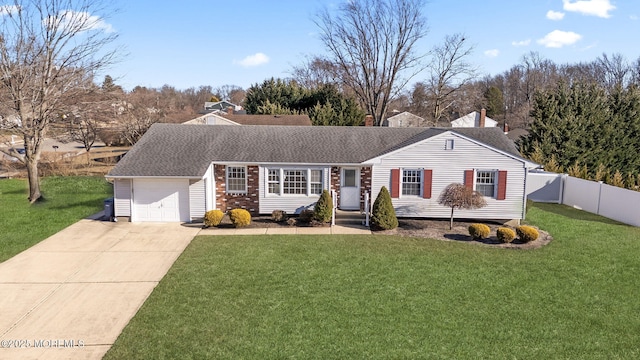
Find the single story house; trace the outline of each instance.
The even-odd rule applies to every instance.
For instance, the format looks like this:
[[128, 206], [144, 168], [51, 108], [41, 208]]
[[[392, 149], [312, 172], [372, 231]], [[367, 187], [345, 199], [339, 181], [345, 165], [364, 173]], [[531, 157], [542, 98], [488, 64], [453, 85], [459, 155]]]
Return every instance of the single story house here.
[[458, 217], [481, 219], [524, 219], [526, 199], [525, 188], [528, 170], [538, 166], [521, 157], [513, 144], [499, 128], [423, 128], [284, 126], [245, 126], [154, 124], [107, 176], [114, 184], [114, 208], [116, 217], [124, 217], [132, 221], [187, 222], [202, 218], [206, 210], [244, 208], [254, 214], [269, 214], [274, 210], [282, 210], [292, 214], [313, 206], [324, 189], [336, 191], [339, 209], [363, 210], [366, 191], [374, 201], [383, 185], [389, 189], [396, 212], [399, 217], [449, 218], [450, 209], [438, 204], [437, 199], [442, 190], [450, 183], [464, 183], [485, 195], [488, 205], [484, 209], [456, 212]]
[[386, 126], [391, 127], [421, 127], [426, 121], [421, 117], [406, 111], [387, 118], [386, 121]]

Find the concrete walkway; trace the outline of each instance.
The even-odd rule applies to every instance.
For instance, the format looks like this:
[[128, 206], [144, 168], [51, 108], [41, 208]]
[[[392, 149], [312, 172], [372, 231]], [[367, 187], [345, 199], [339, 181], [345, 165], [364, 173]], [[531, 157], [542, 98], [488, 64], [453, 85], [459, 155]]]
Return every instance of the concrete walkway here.
[[116, 223], [82, 220], [10, 259], [0, 264], [0, 359], [101, 359], [165, 274], [199, 230], [175, 224], [144, 224]]
[[369, 230], [360, 226], [346, 225], [330, 227], [246, 229], [202, 229], [198, 226], [183, 226], [179, 224], [104, 222], [86, 219], [74, 224], [10, 259], [0, 264], [0, 359], [101, 359], [195, 235], [308, 234], [372, 234]]

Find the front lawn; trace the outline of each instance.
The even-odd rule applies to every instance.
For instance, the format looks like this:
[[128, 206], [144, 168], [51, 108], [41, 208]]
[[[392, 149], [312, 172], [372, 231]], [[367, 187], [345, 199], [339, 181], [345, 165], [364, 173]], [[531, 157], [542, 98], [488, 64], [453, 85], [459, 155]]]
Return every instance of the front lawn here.
[[110, 359], [190, 358], [241, 359], [296, 359], [454, 358], [543, 359], [547, 358], [604, 359], [640, 357], [640, 299], [637, 295], [640, 287], [640, 230], [558, 205], [536, 205], [529, 211], [529, 221], [550, 232], [555, 238], [548, 246], [534, 250], [497, 249], [458, 242], [388, 236], [262, 236], [196, 237], [126, 328], [106, 357]]
[[42, 240], [75, 222], [83, 218], [98, 212], [103, 208], [103, 200], [111, 196], [112, 188], [102, 177], [46, 177], [41, 179], [41, 190], [45, 200], [30, 206], [28, 199], [28, 182], [23, 179], [0, 179], [0, 262], [5, 260], [30, 247]]

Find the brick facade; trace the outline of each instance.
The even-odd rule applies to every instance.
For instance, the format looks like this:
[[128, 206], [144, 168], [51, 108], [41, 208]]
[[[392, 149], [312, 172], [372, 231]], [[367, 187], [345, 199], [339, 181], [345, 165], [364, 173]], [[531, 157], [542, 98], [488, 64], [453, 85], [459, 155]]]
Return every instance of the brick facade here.
[[258, 215], [259, 211], [259, 166], [246, 166], [247, 186], [247, 193], [234, 194], [226, 192], [226, 165], [215, 165], [214, 172], [216, 187], [216, 209], [223, 211], [239, 208], [246, 209], [253, 215]]

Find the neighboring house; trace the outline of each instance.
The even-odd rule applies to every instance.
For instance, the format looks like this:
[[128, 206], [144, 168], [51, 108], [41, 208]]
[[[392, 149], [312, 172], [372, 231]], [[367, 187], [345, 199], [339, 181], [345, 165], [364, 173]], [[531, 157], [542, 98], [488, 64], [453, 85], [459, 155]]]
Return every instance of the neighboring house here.
[[482, 108], [480, 112], [475, 111], [470, 113], [451, 122], [451, 127], [456, 128], [466, 128], [473, 127], [477, 128], [494, 127], [498, 126], [498, 122], [486, 116], [486, 110]]
[[204, 109], [205, 107], [205, 111], [211, 111], [218, 110], [227, 111], [230, 107], [235, 110], [233, 111], [238, 111], [242, 109], [242, 107], [225, 100], [221, 101], [215, 102], [205, 102]]
[[282, 210], [292, 214], [313, 206], [324, 189], [336, 191], [340, 210], [363, 210], [366, 191], [374, 200], [383, 185], [390, 190], [398, 217], [449, 218], [450, 209], [438, 204], [437, 199], [442, 190], [450, 183], [463, 183], [485, 194], [488, 206], [479, 210], [459, 210], [455, 215], [461, 218], [490, 219], [523, 219], [525, 212], [525, 186], [528, 169], [538, 166], [520, 157], [513, 144], [499, 128], [476, 129], [344, 127], [238, 126], [154, 124], [107, 176], [114, 181], [115, 216], [128, 218], [132, 221], [190, 221], [201, 218], [206, 210], [244, 208], [255, 214], [269, 214], [274, 210]]
[[311, 126], [312, 124], [308, 115], [249, 115], [222, 113], [209, 113], [192, 120], [188, 121], [182, 124], [195, 125], [268, 125], [291, 126]]
[[423, 126], [424, 122], [423, 118], [408, 112], [402, 112], [402, 113], [389, 117], [386, 122], [388, 127], [418, 127]]

